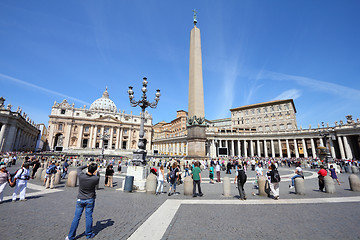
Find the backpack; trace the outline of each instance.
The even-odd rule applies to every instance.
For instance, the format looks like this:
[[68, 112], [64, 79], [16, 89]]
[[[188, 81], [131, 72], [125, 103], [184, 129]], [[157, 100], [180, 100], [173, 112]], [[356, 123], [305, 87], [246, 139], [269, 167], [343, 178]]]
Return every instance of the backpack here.
[[170, 173], [170, 177], [171, 179], [175, 179], [176, 177], [176, 168], [172, 169]]
[[[20, 176], [21, 178], [21, 176], [24, 171], [24, 170], [25, 169], [21, 168], [17, 170], [16, 170], [14, 174], [10, 174], [10, 176], [12, 184], [10, 182], [9, 185], [11, 187], [15, 187], [16, 185], [16, 181], [14, 181], [14, 178], [16, 174], [17, 174], [20, 169], [21, 171]], [[26, 180], [28, 180], [27, 178]]]
[[54, 165], [51, 166], [50, 165], [46, 171], [46, 174], [51, 174], [56, 173], [56, 166]]
[[280, 176], [278, 172], [278, 170], [273, 170], [274, 172], [273, 177], [273, 181], [276, 182], [280, 182], [281, 180]]
[[245, 174], [244, 170], [238, 170], [238, 182], [242, 183], [242, 184], [246, 183], [247, 179], [247, 175]]

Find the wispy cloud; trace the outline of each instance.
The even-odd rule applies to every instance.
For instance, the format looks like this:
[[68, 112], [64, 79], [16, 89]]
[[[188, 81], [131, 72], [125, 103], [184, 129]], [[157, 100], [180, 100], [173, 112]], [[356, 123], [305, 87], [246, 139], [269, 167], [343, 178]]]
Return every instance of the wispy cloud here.
[[300, 97], [301, 95], [301, 91], [297, 89], [291, 89], [287, 90], [283, 92], [271, 100], [279, 100], [290, 99], [294, 99], [294, 100]]
[[54, 95], [60, 96], [74, 101], [78, 103], [89, 105], [91, 104], [89, 103], [84, 101], [67, 95], [51, 90], [25, 81], [0, 73], [0, 79], [2, 79], [5, 81], [9, 81], [20, 84], [20, 85], [29, 87], [42, 92], [47, 93]]
[[262, 79], [269, 79], [283, 81], [293, 81], [302, 86], [309, 88], [314, 91], [324, 92], [338, 96], [344, 98], [355, 100], [360, 100], [360, 90], [355, 89], [338, 84], [318, 80], [301, 76], [290, 75], [281, 73], [272, 72], [264, 71], [261, 76]]
[[239, 61], [235, 60], [231, 63], [225, 64], [224, 79], [222, 86], [223, 86], [223, 93], [219, 96], [221, 96], [221, 100], [222, 106], [218, 109], [222, 109], [218, 113], [217, 119], [218, 118], [222, 118], [228, 115], [229, 111], [229, 110], [232, 106], [234, 100], [235, 94], [235, 83], [238, 76], [238, 62]]
[[248, 92], [246, 93], [245, 94], [245, 105], [248, 105], [252, 103], [252, 98], [253, 96], [256, 92], [259, 89], [264, 85], [262, 84], [258, 84], [259, 79], [261, 79], [261, 76], [264, 68], [262, 68], [258, 73], [255, 78], [252, 82], [251, 86]]

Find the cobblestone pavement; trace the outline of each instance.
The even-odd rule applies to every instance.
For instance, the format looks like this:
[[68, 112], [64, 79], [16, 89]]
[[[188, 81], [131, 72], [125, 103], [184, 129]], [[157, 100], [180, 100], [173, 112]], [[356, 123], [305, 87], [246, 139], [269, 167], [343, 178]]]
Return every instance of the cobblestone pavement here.
[[[163, 239], [217, 239], [221, 238], [228, 239], [311, 239], [318, 238], [339, 239], [359, 239], [360, 233], [358, 225], [358, 221], [360, 202], [352, 203], [333, 203], [309, 204], [240, 205], [182, 204], [164, 233]], [[64, 179], [56, 188], [57, 192], [43, 194], [45, 190], [41, 190], [42, 182], [35, 179], [28, 182], [37, 185], [37, 189], [29, 187], [27, 193], [35, 194], [25, 202], [12, 202], [8, 200], [0, 205], [0, 239], [64, 239], [68, 232], [74, 213], [78, 188], [66, 188]], [[104, 178], [100, 182], [101, 189], [97, 191], [97, 196], [94, 213], [94, 230], [97, 235], [95, 239], [126, 239], [133, 234], [167, 199], [189, 200], [193, 197], [183, 195], [183, 184], [176, 188], [180, 195], [168, 197], [166, 193], [158, 196], [144, 193], [126, 193], [116, 190], [121, 184], [124, 175], [116, 174], [114, 180], [117, 186], [113, 188], [103, 188]], [[299, 196], [290, 191], [288, 187], [294, 168], [279, 168], [282, 179], [280, 186], [280, 199], [326, 198], [349, 197], [360, 196], [360, 193], [349, 191], [348, 174], [339, 174], [341, 185], [336, 185], [336, 194], [327, 194], [318, 191], [317, 178], [311, 178], [312, 172], [306, 173], [305, 181], [307, 191], [305, 196]], [[232, 179], [232, 197], [226, 198], [222, 195], [223, 189], [222, 183], [210, 184], [205, 178], [201, 186], [205, 195], [195, 199], [204, 201], [213, 200], [237, 199], [237, 189]], [[244, 187], [249, 200], [263, 201], [270, 199], [256, 195], [257, 191], [252, 183], [256, 174], [252, 171], [248, 171], [248, 181]], [[85, 220], [82, 216], [78, 230], [78, 239], [84, 239]], [[12, 193], [13, 189], [8, 186], [3, 194], [8, 198]], [[228, 176], [233, 179], [235, 174], [228, 175], [222, 172], [221, 177]], [[15, 171], [17, 167], [11, 167], [9, 171]], [[208, 176], [206, 169], [202, 175]], [[168, 190], [168, 183], [164, 189]]]

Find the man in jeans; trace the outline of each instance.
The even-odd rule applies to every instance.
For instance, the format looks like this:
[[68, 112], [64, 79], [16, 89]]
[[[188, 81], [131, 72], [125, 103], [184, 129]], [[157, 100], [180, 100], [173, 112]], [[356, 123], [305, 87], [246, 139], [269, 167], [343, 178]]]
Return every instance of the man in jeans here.
[[[78, 167], [77, 172], [79, 179], [79, 189], [77, 199], [75, 214], [74, 218], [72, 222], [68, 236], [64, 239], [69, 240], [75, 239], [76, 233], [77, 228], [83, 211], [85, 209], [86, 224], [86, 228], [85, 233], [87, 239], [93, 238], [95, 235], [92, 230], [92, 226], [93, 222], [92, 214], [94, 209], [96, 195], [95, 190], [96, 185], [99, 183], [99, 176], [96, 175], [97, 169], [98, 167], [96, 163], [92, 163], [87, 166], [82, 166]], [[87, 174], [81, 171], [87, 167]]]
[[198, 192], [200, 197], [203, 196], [200, 185], [202, 180], [201, 177], [201, 169], [199, 167], [199, 163], [198, 161], [194, 164], [195, 166], [193, 170], [192, 169], [193, 185], [193, 197], [197, 197], [196, 190], [196, 184], [198, 187]]

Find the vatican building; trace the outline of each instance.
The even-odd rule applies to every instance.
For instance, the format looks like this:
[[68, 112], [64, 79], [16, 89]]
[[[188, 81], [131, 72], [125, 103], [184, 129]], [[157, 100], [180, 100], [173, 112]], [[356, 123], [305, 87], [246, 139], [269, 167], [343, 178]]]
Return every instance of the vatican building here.
[[[51, 113], [49, 117], [48, 134], [48, 140], [50, 149], [56, 151], [61, 151], [70, 153], [99, 154], [103, 151], [107, 154], [123, 154], [130, 153], [137, 148], [137, 144], [139, 133], [141, 115], [128, 114], [118, 109], [113, 101], [109, 98], [109, 94], [107, 88], [103, 93], [101, 98], [99, 98], [92, 103], [90, 107], [76, 108], [74, 104], [70, 104], [66, 99], [59, 103], [55, 102], [51, 109]], [[148, 141], [147, 150], [150, 150], [152, 135], [152, 116], [145, 111], [145, 137]]]

